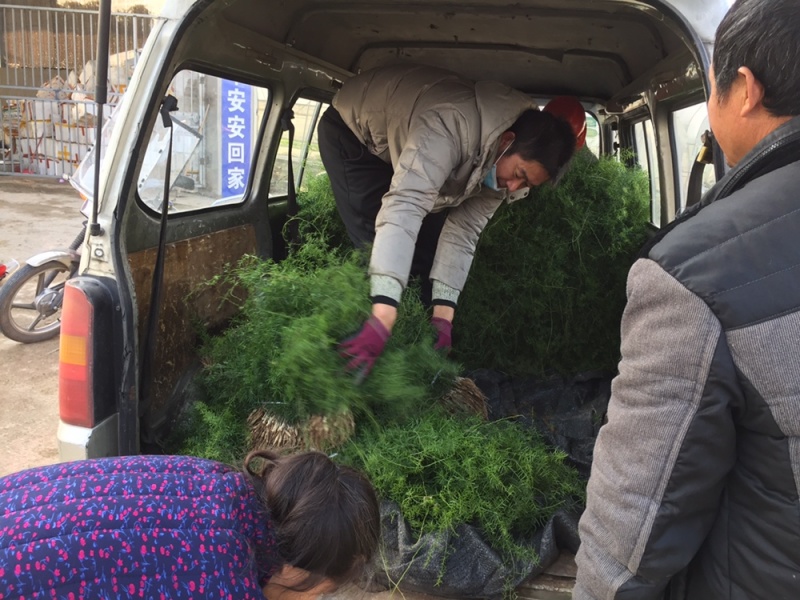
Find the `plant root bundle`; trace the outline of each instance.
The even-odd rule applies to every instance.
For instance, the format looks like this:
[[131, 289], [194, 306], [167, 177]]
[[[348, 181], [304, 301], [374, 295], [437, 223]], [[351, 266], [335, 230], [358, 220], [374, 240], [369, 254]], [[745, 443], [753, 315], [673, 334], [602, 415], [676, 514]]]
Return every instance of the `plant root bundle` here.
[[488, 421], [488, 409], [487, 398], [471, 378], [459, 377], [455, 380], [453, 387], [441, 398], [441, 404], [449, 414], [468, 414], [478, 416], [484, 421]]
[[352, 414], [348, 412], [326, 416], [314, 415], [298, 425], [290, 425], [278, 417], [266, 411], [262, 406], [251, 412], [248, 418], [248, 425], [251, 450], [274, 449], [285, 451], [312, 450], [329, 451], [344, 445], [351, 438], [355, 431], [355, 424]]

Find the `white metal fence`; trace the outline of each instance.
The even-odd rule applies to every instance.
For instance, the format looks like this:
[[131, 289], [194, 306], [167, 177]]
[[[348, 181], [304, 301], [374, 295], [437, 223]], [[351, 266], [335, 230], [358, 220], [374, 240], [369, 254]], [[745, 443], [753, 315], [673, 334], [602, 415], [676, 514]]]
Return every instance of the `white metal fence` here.
[[[22, 7], [0, 4], [0, 107], [2, 111], [2, 144], [0, 160], [0, 172], [58, 177], [71, 175], [94, 141], [96, 107], [94, 103], [95, 77], [94, 71], [97, 42], [97, 11]], [[109, 66], [108, 101], [112, 108], [118, 102], [128, 83], [142, 47], [152, 27], [153, 16], [112, 13]]]

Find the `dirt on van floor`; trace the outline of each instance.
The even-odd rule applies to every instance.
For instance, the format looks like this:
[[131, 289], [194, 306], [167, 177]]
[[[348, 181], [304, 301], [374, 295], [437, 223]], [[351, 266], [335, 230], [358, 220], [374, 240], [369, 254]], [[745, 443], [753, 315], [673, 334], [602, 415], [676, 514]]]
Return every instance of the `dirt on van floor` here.
[[[58, 458], [56, 434], [58, 422], [57, 374], [58, 358], [58, 338], [37, 344], [25, 345], [9, 340], [0, 334], [0, 462], [0, 476], [31, 467], [57, 462]], [[66, 248], [80, 230], [83, 218], [79, 211], [81, 202], [77, 194], [69, 184], [58, 180], [17, 176], [0, 176], [0, 261], [15, 259], [20, 262], [41, 251]]]

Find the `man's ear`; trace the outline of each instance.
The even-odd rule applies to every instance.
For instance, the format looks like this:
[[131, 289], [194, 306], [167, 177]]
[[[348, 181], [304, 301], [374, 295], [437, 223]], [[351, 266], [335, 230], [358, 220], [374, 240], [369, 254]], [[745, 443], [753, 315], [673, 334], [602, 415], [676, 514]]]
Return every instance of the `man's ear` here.
[[500, 150], [506, 149], [512, 144], [515, 139], [515, 133], [507, 130], [501, 134], [500, 141]]
[[738, 73], [742, 79], [743, 87], [742, 91], [743, 95], [740, 107], [740, 117], [752, 116], [753, 112], [763, 108], [764, 90], [763, 84], [757, 79], [752, 71], [747, 67], [743, 67], [738, 68]]

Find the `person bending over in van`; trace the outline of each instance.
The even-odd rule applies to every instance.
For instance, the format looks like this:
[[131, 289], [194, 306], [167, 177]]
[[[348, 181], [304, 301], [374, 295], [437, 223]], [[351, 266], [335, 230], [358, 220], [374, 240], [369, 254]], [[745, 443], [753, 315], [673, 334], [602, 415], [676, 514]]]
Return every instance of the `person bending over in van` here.
[[397, 317], [397, 306], [410, 275], [419, 277], [424, 301], [433, 305], [432, 323], [438, 332], [436, 347], [448, 351], [457, 300], [466, 280], [480, 233], [503, 200], [512, 201], [526, 195], [528, 188], [556, 180], [585, 138], [585, 111], [576, 99], [563, 97], [554, 100], [541, 113], [531, 97], [497, 82], [473, 82], [447, 71], [415, 64], [399, 64], [368, 71], [347, 79], [320, 120], [318, 135], [320, 154], [329, 177], [339, 213], [356, 248], [373, 243], [370, 262], [372, 314], [358, 334], [341, 344], [340, 351], [351, 358], [347, 368], [366, 376], [383, 349]]
[[613, 384], [607, 422], [599, 432], [588, 489], [586, 510], [581, 519], [575, 599], [660, 598], [682, 599], [725, 600], [797, 598], [800, 590], [800, 261], [800, 45], [800, 12], [797, 0], [737, 0], [717, 28], [707, 112], [711, 128], [732, 169], [695, 206], [658, 235], [632, 267], [627, 281], [628, 303], [623, 316], [620, 371]]
[[[109, 598], [182, 599], [211, 598], [309, 600], [355, 578], [377, 548], [380, 524], [378, 502], [370, 482], [357, 471], [334, 463], [322, 453], [312, 452], [283, 456], [263, 451], [249, 454], [243, 472], [217, 462], [184, 456], [137, 456], [80, 461], [32, 469], [0, 478], [0, 598]], [[265, 461], [257, 472], [253, 465], [256, 459]]]

